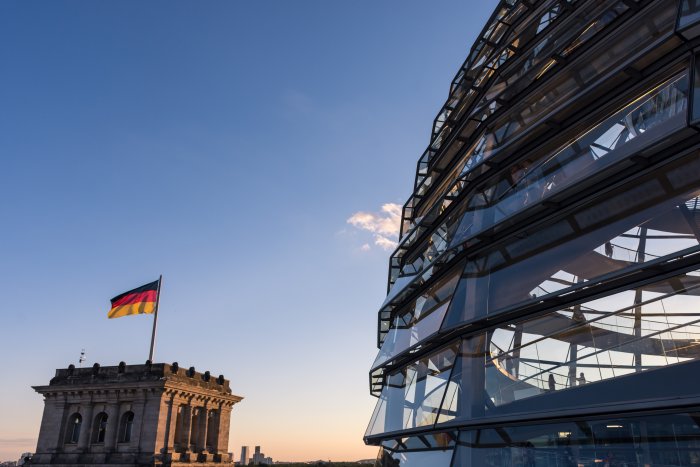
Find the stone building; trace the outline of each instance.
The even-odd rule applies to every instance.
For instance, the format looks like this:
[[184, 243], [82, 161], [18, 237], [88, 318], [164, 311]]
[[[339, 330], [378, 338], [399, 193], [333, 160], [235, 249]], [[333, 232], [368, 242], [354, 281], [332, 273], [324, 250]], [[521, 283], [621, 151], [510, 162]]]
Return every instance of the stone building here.
[[178, 364], [161, 364], [125, 365], [123, 361], [119, 366], [83, 368], [58, 369], [48, 385], [32, 387], [45, 398], [45, 405], [36, 452], [32, 459], [32, 465], [46, 466], [75, 465], [170, 466], [196, 464], [201, 466], [232, 464], [227, 453], [231, 411], [234, 404], [241, 401], [241, 397], [232, 394], [228, 381], [222, 376], [212, 377], [209, 372], [199, 373], [192, 367], [188, 369], [179, 368]]

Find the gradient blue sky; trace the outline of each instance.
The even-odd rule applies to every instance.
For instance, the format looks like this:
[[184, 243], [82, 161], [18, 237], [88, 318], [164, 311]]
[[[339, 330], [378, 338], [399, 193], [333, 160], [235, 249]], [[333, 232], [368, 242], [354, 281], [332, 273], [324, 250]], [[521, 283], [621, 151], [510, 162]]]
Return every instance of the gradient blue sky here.
[[76, 362], [82, 347], [87, 350], [88, 364], [142, 363], [147, 358], [151, 316], [106, 320], [110, 297], [164, 275], [156, 359], [224, 374], [244, 401], [234, 408], [230, 447], [238, 456], [241, 445], [262, 444], [264, 453], [280, 460], [374, 458], [377, 449], [363, 446], [362, 436], [376, 400], [368, 394], [368, 369], [376, 353], [376, 311], [383, 300], [389, 252], [374, 244], [376, 237], [346, 222], [354, 214], [378, 212], [385, 203], [403, 204], [411, 191], [416, 161], [427, 144], [432, 120], [447, 96], [449, 84], [496, 1], [261, 1], [257, 2], [15, 1], [0, 1], [0, 217], [0, 321], [1, 337], [0, 460], [12, 459], [35, 446], [43, 403], [29, 386], [47, 383], [55, 369]]

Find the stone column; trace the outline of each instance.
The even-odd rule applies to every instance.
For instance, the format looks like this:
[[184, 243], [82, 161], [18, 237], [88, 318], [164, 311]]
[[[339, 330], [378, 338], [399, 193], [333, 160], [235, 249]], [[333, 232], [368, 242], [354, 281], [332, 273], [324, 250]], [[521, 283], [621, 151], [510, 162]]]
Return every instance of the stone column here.
[[160, 461], [170, 463], [170, 451], [172, 448], [172, 438], [174, 437], [173, 422], [175, 418], [173, 410], [173, 400], [176, 395], [169, 392], [164, 392], [160, 397], [160, 407], [158, 417], [158, 426], [156, 434], [156, 452], [160, 453]]
[[183, 432], [185, 411], [184, 405], [179, 402], [174, 406], [175, 416], [175, 434], [173, 444], [174, 442], [174, 448], [176, 452], [181, 452], [183, 443], [184, 436]]
[[174, 441], [176, 424], [177, 416], [177, 403], [175, 394], [170, 396], [168, 404], [168, 414], [166, 423], [167, 423], [165, 435], [164, 453], [172, 453], [174, 446]]
[[138, 451], [142, 450], [142, 446], [143, 436], [142, 432], [143, 422], [145, 415], [146, 402], [145, 399], [144, 391], [140, 391], [137, 397], [131, 405], [131, 409], [134, 414], [134, 423], [132, 429], [131, 451]]
[[197, 452], [198, 448], [198, 442], [200, 429], [201, 417], [200, 411], [202, 410], [201, 406], [196, 406], [191, 406], [191, 414], [189, 436], [189, 449], [193, 452]]
[[185, 453], [189, 453], [191, 450], [191, 433], [193, 412], [193, 408], [191, 404], [191, 400], [189, 400], [187, 404], [183, 408], [183, 439], [180, 441], [183, 445]]
[[82, 424], [79, 436], [78, 445], [78, 449], [82, 451], [86, 450], [89, 444], [92, 432], [93, 418], [94, 404], [91, 399], [93, 398], [92, 397], [85, 403], [81, 404], [81, 408], [85, 406], [85, 410], [80, 412], [82, 417], [83, 417]]
[[219, 410], [218, 431], [216, 451], [219, 455], [226, 456], [228, 452], [228, 442], [230, 427], [230, 420], [232, 407], [226, 403], [222, 403]]
[[200, 420], [200, 427], [198, 444], [197, 451], [200, 452], [206, 452], [207, 431], [208, 425], [209, 412], [208, 401], [202, 409], [202, 416]]
[[220, 407], [214, 407], [209, 413], [206, 445], [209, 447], [209, 452], [216, 454], [217, 453], [218, 439], [218, 435], [220, 412]]

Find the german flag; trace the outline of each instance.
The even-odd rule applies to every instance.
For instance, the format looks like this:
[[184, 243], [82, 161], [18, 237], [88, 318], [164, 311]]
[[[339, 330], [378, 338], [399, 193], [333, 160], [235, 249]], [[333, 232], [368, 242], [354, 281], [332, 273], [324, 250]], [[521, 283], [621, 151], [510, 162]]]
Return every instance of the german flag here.
[[153, 314], [157, 305], [160, 279], [121, 294], [111, 299], [111, 308], [107, 315], [109, 319], [121, 317], [136, 314]]

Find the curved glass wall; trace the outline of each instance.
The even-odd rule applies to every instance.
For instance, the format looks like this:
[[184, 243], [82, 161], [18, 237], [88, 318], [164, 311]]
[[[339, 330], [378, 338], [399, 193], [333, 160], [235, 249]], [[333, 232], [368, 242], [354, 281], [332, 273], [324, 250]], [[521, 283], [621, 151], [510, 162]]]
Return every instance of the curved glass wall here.
[[[451, 465], [455, 467], [473, 466], [486, 467], [605, 466], [646, 467], [686, 467], [700, 464], [700, 412], [687, 412], [643, 417], [625, 417], [567, 421], [565, 422], [483, 429], [462, 432]], [[386, 464], [382, 465], [411, 465], [407, 463]]]
[[388, 450], [381, 449], [374, 467], [388, 466], [405, 467], [423, 467], [435, 465], [450, 465], [453, 455], [453, 448], [445, 448], [441, 449], [435, 449], [423, 451], [405, 451], [395, 452]]
[[445, 349], [427, 356], [399, 370], [389, 373], [386, 377], [386, 384], [365, 435], [369, 436], [382, 433], [435, 424], [458, 347], [457, 343]]
[[[628, 396], [643, 394], [644, 388], [628, 388], [626, 394], [602, 394], [610, 389], [596, 390], [596, 383], [626, 377], [653, 370], [662, 370], [680, 363], [695, 361], [700, 364], [700, 269], [581, 304], [569, 306], [535, 318], [509, 323], [457, 342], [451, 346], [389, 373], [366, 436], [370, 436], [429, 425], [536, 410], [552, 410], [566, 398], [566, 408], [599, 404], [606, 401], [626, 400]], [[551, 404], [546, 401], [554, 395], [562, 395]], [[543, 398], [542, 403], [519, 402]], [[690, 394], [694, 394], [694, 388], [689, 387]]]
[[558, 221], [535, 225], [497, 246], [495, 250], [468, 262], [457, 289], [443, 327], [456, 326], [531, 300], [536, 300], [553, 293], [558, 293], [577, 284], [694, 247], [698, 245], [700, 212], [692, 211], [697, 205], [696, 198], [700, 193], [696, 180], [700, 179], [700, 159], [695, 153], [601, 197], [597, 201], [575, 211]]
[[685, 126], [689, 85], [687, 71], [651, 89], [605, 120], [579, 136], [572, 142], [549, 156], [544, 157], [536, 162], [528, 159], [511, 166], [499, 182], [478, 194], [475, 208], [468, 210], [450, 243], [454, 245], [492, 226], [503, 219], [541, 201], [614, 163], [635, 154], [638, 150]]
[[[392, 448], [386, 447], [380, 450], [375, 467], [389, 466], [396, 467], [421, 467], [439, 465], [457, 467], [567, 467], [571, 466], [592, 467], [684, 467], [700, 465], [700, 411], [696, 410], [657, 415], [645, 416], [604, 417], [590, 420], [580, 419], [550, 423], [541, 423], [460, 431], [456, 442], [452, 440], [453, 433], [440, 433], [443, 438], [449, 440], [445, 446], [425, 446], [431, 442], [423, 442], [428, 436], [407, 437], [392, 443]], [[421, 446], [411, 449], [405, 445]]]
[[700, 30], [696, 2], [668, 0], [545, 0], [534, 2], [502, 0], [452, 84], [448, 100], [435, 119], [430, 144], [418, 163], [413, 195], [403, 208], [400, 244], [390, 259], [389, 290], [378, 314], [378, 355], [370, 370], [370, 392], [379, 397], [365, 435], [365, 443], [381, 446], [376, 466], [639, 466], [700, 466], [700, 279], [700, 77], [696, 43]]
[[393, 320], [388, 334], [372, 367], [374, 369], [384, 364], [389, 360], [404, 351], [415, 346], [438, 331], [442, 323], [455, 288], [463, 269], [463, 263], [429, 288], [397, 313]]
[[[562, 59], [553, 61], [547, 71], [560, 64], [565, 65], [564, 69], [558, 72], [555, 79], [541, 81], [543, 85], [519, 100], [506, 114], [501, 116], [495, 121], [484, 122], [486, 129], [482, 127], [479, 119], [471, 118], [472, 125], [468, 124], [460, 131], [459, 148], [464, 140], [474, 141], [469, 150], [462, 156], [457, 165], [462, 169], [452, 172], [451, 178], [459, 177], [469, 172], [489, 158], [500, 148], [511, 144], [525, 132], [537, 128], [542, 129], [540, 118], [550, 114], [556, 105], [562, 105], [568, 98], [577, 96], [596, 83], [611, 69], [623, 63], [631, 57], [672, 34], [676, 10], [674, 5], [667, 2], [658, 2], [653, 10], [646, 12], [650, 21], [613, 32], [616, 36], [610, 41], [613, 45], [602, 50], [588, 50], [574, 64]], [[406, 233], [420, 221], [425, 213], [436, 201], [431, 199], [419, 200], [427, 192], [427, 188], [418, 187], [415, 195], [406, 204], [409, 208], [411, 221], [402, 229], [402, 233]], [[581, 44], [581, 38], [577, 37], [571, 41], [563, 51], [578, 48]], [[504, 95], [499, 97], [496, 103], [506, 100]], [[421, 208], [416, 210], [420, 200]], [[435, 183], [431, 175], [431, 184]]]
[[[499, 179], [460, 202], [460, 207], [436, 228], [423, 247], [418, 247], [418, 253], [410, 256], [398, 252], [400, 268], [396, 268], [395, 277], [414, 275], [422, 270], [450, 246], [458, 244], [490, 228], [503, 219], [523, 210], [584, 179], [634, 154], [641, 148], [649, 145], [686, 126], [689, 86], [687, 70], [655, 86], [634, 98], [621, 109], [594, 126], [583, 131], [570, 142], [550, 153], [512, 165]], [[465, 180], [460, 180], [444, 198], [443, 202], [436, 204], [424, 220], [435, 219], [449, 207], [466, 185]], [[401, 248], [408, 248], [422, 232], [418, 229], [402, 242]]]

